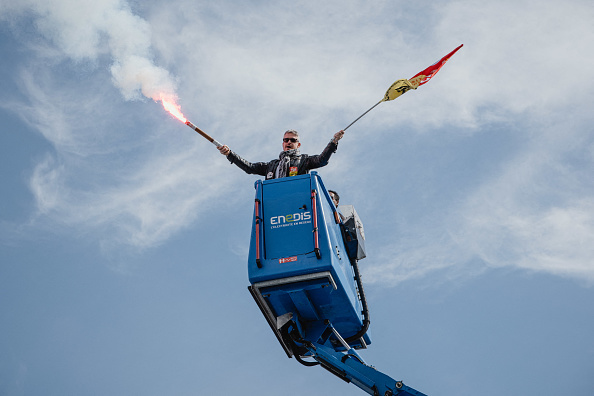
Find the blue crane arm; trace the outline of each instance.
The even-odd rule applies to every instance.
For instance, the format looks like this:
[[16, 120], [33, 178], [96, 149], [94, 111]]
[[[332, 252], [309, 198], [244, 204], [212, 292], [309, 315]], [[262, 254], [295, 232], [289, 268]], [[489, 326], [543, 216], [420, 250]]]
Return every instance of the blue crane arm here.
[[312, 353], [312, 357], [321, 364], [321, 366], [347, 382], [352, 383], [366, 392], [371, 395], [378, 396], [390, 396], [394, 395], [409, 396], [426, 396], [425, 394], [414, 389], [406, 385], [401, 381], [397, 381], [387, 375], [364, 363], [353, 349], [348, 352], [337, 352], [333, 349], [320, 345], [313, 344], [306, 348]]
[[[318, 364], [333, 374], [347, 382], [355, 385], [369, 394], [376, 396], [428, 396], [423, 393], [406, 385], [402, 381], [398, 381], [365, 363], [358, 353], [345, 341], [329, 322], [326, 323], [326, 328], [318, 340], [314, 342], [301, 338], [302, 330], [297, 318], [292, 318], [282, 327], [281, 332], [287, 341], [293, 344], [294, 350], [299, 352], [296, 356], [301, 363], [310, 366]], [[303, 357], [314, 358], [314, 362], [304, 361]], [[343, 345], [343, 350], [338, 350], [335, 345], [339, 343]]]

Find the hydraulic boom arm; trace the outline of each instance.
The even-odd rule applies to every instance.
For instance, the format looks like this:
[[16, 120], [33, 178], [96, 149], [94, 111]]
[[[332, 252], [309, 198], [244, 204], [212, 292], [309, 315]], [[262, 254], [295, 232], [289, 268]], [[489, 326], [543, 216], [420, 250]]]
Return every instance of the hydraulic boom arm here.
[[[355, 385], [371, 395], [378, 396], [428, 396], [406, 385], [402, 381], [398, 381], [366, 364], [356, 351], [348, 344], [334, 328], [331, 323], [327, 323], [327, 328], [317, 342], [308, 341], [301, 338], [299, 327], [295, 321], [290, 320], [280, 332], [291, 339], [295, 352], [300, 351], [299, 355], [311, 357], [317, 362], [303, 361], [300, 357], [296, 356], [301, 363], [309, 366], [319, 364], [324, 368], [345, 381]], [[337, 351], [329, 345], [338, 342], [342, 344], [345, 351]]]

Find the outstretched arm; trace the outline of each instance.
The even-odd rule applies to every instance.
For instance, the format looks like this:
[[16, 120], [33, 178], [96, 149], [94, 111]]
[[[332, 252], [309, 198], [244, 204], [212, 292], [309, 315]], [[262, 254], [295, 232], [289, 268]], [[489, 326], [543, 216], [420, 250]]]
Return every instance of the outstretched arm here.
[[328, 144], [321, 154], [308, 157], [307, 170], [323, 167], [327, 165], [331, 156], [337, 149], [338, 141], [342, 138], [344, 134], [344, 129], [334, 134], [333, 138]]
[[252, 163], [242, 158], [236, 154], [226, 145], [223, 145], [218, 148], [221, 153], [226, 156], [230, 163], [234, 164], [245, 172], [249, 174], [256, 174], [266, 176], [267, 167], [267, 163], [262, 162]]

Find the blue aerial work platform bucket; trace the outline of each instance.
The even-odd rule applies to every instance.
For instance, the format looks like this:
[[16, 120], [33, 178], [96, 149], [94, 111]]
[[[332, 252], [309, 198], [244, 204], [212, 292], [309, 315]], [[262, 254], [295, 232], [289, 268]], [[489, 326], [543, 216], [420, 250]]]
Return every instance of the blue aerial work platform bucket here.
[[317, 172], [305, 175], [255, 182], [256, 195], [248, 265], [248, 270], [251, 293], [288, 356], [294, 356], [300, 360], [301, 351], [295, 351], [295, 346], [281, 330], [284, 324], [290, 321], [300, 327], [302, 341], [319, 342], [330, 325], [338, 335], [330, 340], [336, 351], [365, 348], [371, 341], [367, 331], [369, 323], [367, 308], [357, 266], [357, 259], [364, 257], [362, 231], [344, 218], [334, 205]]
[[248, 288], [288, 357], [294, 357], [302, 364], [309, 366], [319, 365], [345, 381], [352, 383], [369, 394], [376, 396], [427, 396], [366, 364], [356, 351], [372, 343], [367, 332], [369, 325], [369, 314], [358, 268], [358, 260], [365, 257], [364, 236], [360, 220], [352, 207], [340, 207], [342, 214], [335, 206], [316, 171], [305, 175], [255, 182], [256, 194], [248, 264], [249, 280], [251, 284]]

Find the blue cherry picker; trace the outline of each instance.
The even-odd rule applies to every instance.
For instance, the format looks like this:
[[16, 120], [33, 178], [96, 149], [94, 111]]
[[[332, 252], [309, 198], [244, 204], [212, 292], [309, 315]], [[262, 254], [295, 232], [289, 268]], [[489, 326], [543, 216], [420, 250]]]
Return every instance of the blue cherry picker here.
[[[319, 365], [344, 380], [352, 383], [373, 396], [427, 396], [366, 364], [356, 350], [365, 349], [372, 341], [367, 333], [370, 323], [369, 314], [357, 262], [365, 256], [363, 227], [353, 207], [339, 208], [335, 207], [317, 172], [303, 175], [255, 182], [256, 195], [248, 263], [249, 290], [288, 357], [293, 357], [302, 364], [308, 366]], [[410, 80], [400, 79], [391, 85], [381, 100], [347, 126], [344, 131], [381, 103], [392, 100], [428, 82], [462, 46], [462, 44], [437, 62], [413, 76]], [[185, 118], [176, 103], [169, 103], [162, 99], [164, 106], [169, 112], [216, 146], [221, 147], [220, 143]]]
[[362, 225], [353, 206], [335, 207], [318, 173], [314, 171], [305, 175], [263, 181], [259, 180], [255, 183], [256, 194], [248, 262], [249, 290], [287, 356], [306, 366], [319, 365], [340, 378], [357, 386], [369, 394], [376, 396], [426, 396], [420, 392], [366, 364], [357, 351], [365, 348], [372, 342], [367, 332], [370, 324], [369, 312], [358, 267], [358, 260], [365, 258], [364, 234]]

